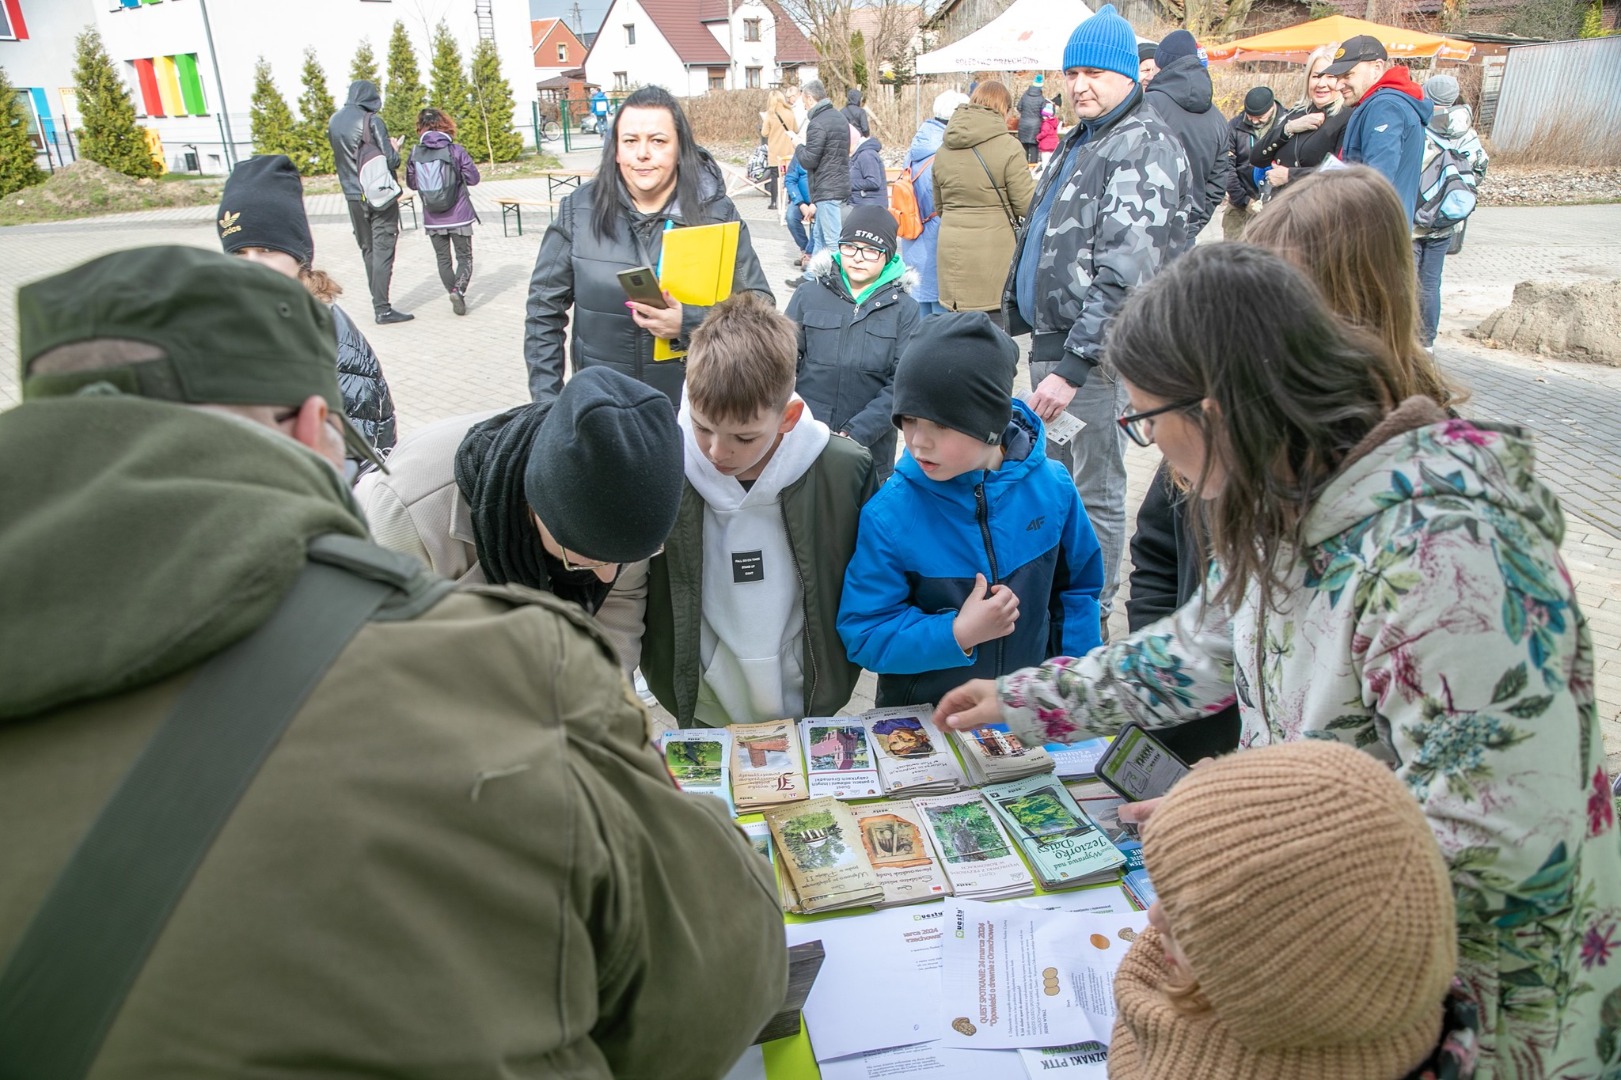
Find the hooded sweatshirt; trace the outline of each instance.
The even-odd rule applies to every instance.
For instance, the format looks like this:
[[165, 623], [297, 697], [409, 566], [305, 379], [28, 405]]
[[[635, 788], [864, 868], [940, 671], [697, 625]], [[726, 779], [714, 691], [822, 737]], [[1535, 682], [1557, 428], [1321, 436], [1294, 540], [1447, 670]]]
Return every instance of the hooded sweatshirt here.
[[1341, 157], [1347, 163], [1369, 165], [1390, 180], [1402, 202], [1407, 220], [1411, 222], [1416, 208], [1425, 141], [1423, 131], [1432, 111], [1419, 86], [1413, 82], [1405, 66], [1392, 66], [1369, 90], [1353, 109], [1342, 138]]
[[817, 460], [831, 437], [830, 429], [805, 411], [796, 425], [785, 433], [759, 477], [746, 489], [737, 478], [719, 473], [699, 448], [693, 430], [689, 400], [683, 395], [678, 420], [684, 435], [685, 477], [703, 501], [701, 634], [699, 656], [702, 673], [695, 716], [703, 726], [804, 716], [804, 675], [800, 660], [806, 620], [803, 601], [778, 498], [783, 488], [803, 476]]
[[1191, 186], [1196, 208], [1188, 221], [1188, 241], [1190, 245], [1224, 198], [1234, 166], [1231, 156], [1227, 153], [1229, 130], [1225, 117], [1212, 104], [1212, 84], [1208, 71], [1195, 56], [1183, 56], [1161, 69], [1144, 89], [1144, 100], [1176, 136], [1185, 150], [1194, 182]]

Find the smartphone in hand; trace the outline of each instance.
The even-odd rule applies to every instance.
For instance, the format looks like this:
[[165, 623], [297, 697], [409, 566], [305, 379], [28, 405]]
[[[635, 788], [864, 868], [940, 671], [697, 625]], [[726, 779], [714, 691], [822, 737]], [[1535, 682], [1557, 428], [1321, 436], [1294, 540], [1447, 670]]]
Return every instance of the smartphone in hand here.
[[663, 291], [652, 269], [646, 265], [619, 272], [617, 276], [628, 298], [651, 307], [663, 309], [669, 306], [663, 295]]
[[1162, 796], [1191, 769], [1151, 732], [1135, 721], [1122, 727], [1107, 750], [1099, 759], [1095, 767], [1098, 778], [1128, 801], [1135, 802]]

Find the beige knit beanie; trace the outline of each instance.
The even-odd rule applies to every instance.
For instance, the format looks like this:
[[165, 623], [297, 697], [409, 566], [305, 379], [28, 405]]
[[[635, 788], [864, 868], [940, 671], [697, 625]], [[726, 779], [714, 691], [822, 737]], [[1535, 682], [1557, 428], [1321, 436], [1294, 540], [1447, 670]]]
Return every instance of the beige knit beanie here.
[[1121, 1025], [1132, 1026], [1126, 1007], [1135, 992], [1143, 1030], [1128, 1035], [1118, 1076], [1192, 1076], [1182, 1058], [1196, 1053], [1200, 1077], [1316, 1076], [1395, 1080], [1420, 1063], [1439, 1040], [1443, 1002], [1456, 966], [1455, 915], [1446, 865], [1416, 801], [1384, 763], [1340, 743], [1305, 741], [1243, 751], [1210, 763], [1184, 777], [1144, 827], [1144, 858], [1164, 915], [1212, 1010], [1178, 1035], [1173, 1018], [1182, 1014], [1143, 1002], [1140, 985], [1122, 1001]]

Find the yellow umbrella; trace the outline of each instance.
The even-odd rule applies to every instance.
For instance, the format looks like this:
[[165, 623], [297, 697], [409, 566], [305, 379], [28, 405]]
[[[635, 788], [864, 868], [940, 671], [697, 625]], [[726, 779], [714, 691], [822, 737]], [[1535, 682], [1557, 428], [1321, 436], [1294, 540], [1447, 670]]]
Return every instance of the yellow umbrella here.
[[1281, 61], [1302, 63], [1315, 48], [1333, 42], [1342, 42], [1359, 35], [1373, 36], [1382, 43], [1393, 60], [1420, 57], [1435, 57], [1460, 61], [1469, 59], [1475, 48], [1469, 43], [1339, 15], [1335, 15], [1219, 45], [1206, 47], [1208, 58], [1213, 61]]

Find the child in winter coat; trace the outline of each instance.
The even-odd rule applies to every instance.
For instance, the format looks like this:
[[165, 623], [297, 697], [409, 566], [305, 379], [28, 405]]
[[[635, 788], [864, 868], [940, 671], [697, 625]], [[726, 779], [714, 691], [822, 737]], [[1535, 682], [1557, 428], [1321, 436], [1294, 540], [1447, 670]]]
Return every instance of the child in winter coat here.
[[918, 303], [907, 293], [914, 276], [896, 253], [897, 225], [888, 209], [863, 205], [844, 215], [838, 250], [818, 253], [810, 266], [817, 279], [794, 292], [785, 315], [798, 325], [798, 375], [796, 389], [814, 416], [835, 431], [867, 447], [873, 456], [879, 485], [893, 472], [897, 433], [890, 416], [894, 377], [899, 355], [918, 327], [921, 317]]
[[456, 124], [452, 117], [438, 109], [424, 108], [417, 116], [419, 143], [407, 162], [406, 185], [420, 194], [424, 228], [434, 248], [439, 273], [456, 315], [466, 315], [465, 293], [471, 276], [473, 223], [478, 220], [467, 189], [481, 181], [480, 172], [464, 147], [455, 142]]
[[881, 143], [874, 137], [867, 137], [852, 126], [850, 145], [849, 176], [851, 192], [847, 206], [878, 206], [887, 208], [888, 202], [886, 173], [879, 152]]
[[847, 658], [836, 627], [836, 597], [856, 543], [858, 513], [875, 488], [871, 455], [852, 440], [834, 437], [794, 392], [796, 329], [766, 296], [741, 291], [714, 307], [691, 337], [679, 424], [684, 436], [685, 487], [674, 528], [651, 566], [641, 666], [650, 690], [684, 727], [833, 715], [847, 704], [860, 671]]
[[1052, 103], [1048, 102], [1043, 104], [1037, 142], [1037, 147], [1040, 154], [1050, 154], [1057, 146], [1059, 140], [1058, 129], [1058, 120], [1056, 110]]
[[785, 223], [799, 252], [799, 265], [803, 266], [810, 260], [811, 242], [808, 230], [810, 226], [809, 214], [814, 212], [814, 205], [809, 194], [809, 179], [800, 157], [802, 147], [796, 147], [785, 171], [783, 180]]
[[892, 414], [907, 446], [893, 477], [863, 510], [857, 548], [844, 580], [838, 627], [851, 659], [878, 674], [877, 702], [880, 706], [929, 704], [971, 677], [992, 678], [1012, 672], [1033, 658], [1091, 649], [1102, 641], [1098, 597], [1104, 580], [1099, 544], [1066, 468], [1044, 455], [1045, 427], [1032, 410], [1010, 398], [1018, 349], [984, 312], [947, 313], [926, 319], [902, 352], [894, 384]]

